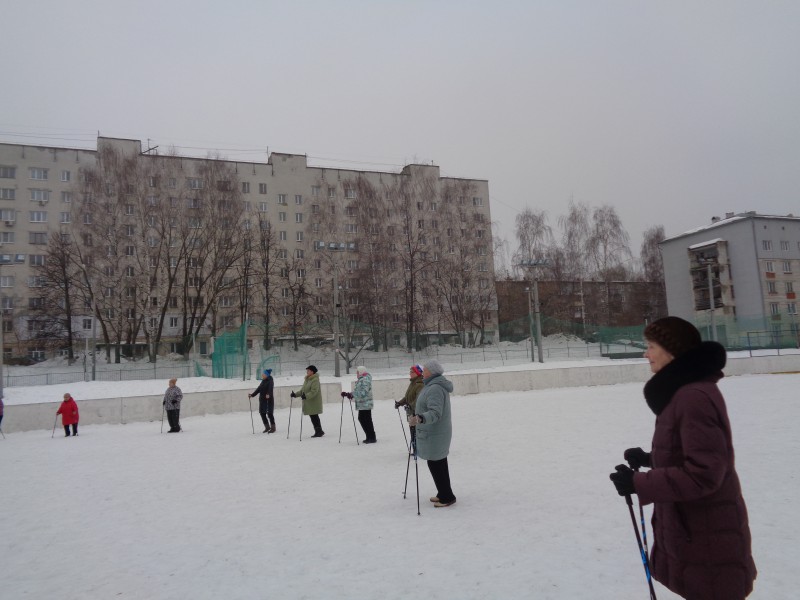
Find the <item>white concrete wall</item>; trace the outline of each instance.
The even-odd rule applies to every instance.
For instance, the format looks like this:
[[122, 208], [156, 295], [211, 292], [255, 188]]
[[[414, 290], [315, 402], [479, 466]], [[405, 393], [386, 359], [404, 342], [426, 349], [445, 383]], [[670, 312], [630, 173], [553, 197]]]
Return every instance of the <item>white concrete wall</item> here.
[[[477, 373], [446, 375], [454, 384], [454, 394], [463, 395], [491, 392], [506, 392], [556, 388], [589, 386], [639, 382], [643, 384], [650, 376], [649, 365], [642, 361], [613, 363], [600, 366], [579, 365], [561, 368], [512, 371], [488, 371]], [[105, 423], [116, 424], [133, 422], [160, 421], [162, 417], [162, 395], [79, 401], [81, 425]], [[250, 406], [246, 390], [225, 390], [213, 392], [186, 393], [182, 404], [181, 417], [185, 417], [248, 411]], [[6, 405], [2, 429], [7, 433], [40, 429], [52, 429], [59, 402], [21, 405]], [[730, 358], [724, 371], [727, 376], [776, 373], [800, 372], [800, 354]], [[373, 380], [373, 395], [376, 400], [398, 400], [404, 396], [409, 380], [404, 378]], [[341, 403], [341, 383], [322, 383], [323, 403], [334, 405], [330, 409]], [[290, 393], [295, 387], [275, 386], [275, 409], [286, 408], [290, 405]], [[257, 411], [257, 399], [253, 398], [253, 410]], [[294, 409], [299, 411], [299, 400], [294, 403]]]

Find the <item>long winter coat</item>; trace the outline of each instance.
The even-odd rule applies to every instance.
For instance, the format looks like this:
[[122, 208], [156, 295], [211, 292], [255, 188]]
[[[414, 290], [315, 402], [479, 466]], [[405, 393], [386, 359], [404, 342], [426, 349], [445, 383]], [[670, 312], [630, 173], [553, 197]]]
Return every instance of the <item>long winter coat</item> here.
[[166, 410], [179, 410], [183, 395], [181, 389], [176, 386], [172, 387], [168, 387], [165, 393], [163, 403]]
[[65, 426], [79, 423], [79, 412], [77, 404], [74, 399], [70, 397], [69, 399], [63, 401], [56, 413], [62, 415], [62, 425]]
[[679, 356], [655, 374], [645, 386], [645, 399], [657, 417], [653, 439], [650, 471], [634, 474], [634, 487], [642, 504], [654, 503], [653, 520], [654, 543], [651, 554], [651, 568], [654, 578], [676, 593], [690, 599], [717, 600], [739, 600], [751, 592], [757, 571], [751, 554], [751, 540], [747, 512], [735, 466], [731, 429], [724, 400], [716, 384], [726, 363], [725, 349], [715, 342], [705, 342], [698, 348]]
[[424, 386], [416, 401], [416, 414], [422, 416], [424, 422], [417, 425], [416, 430], [417, 453], [420, 458], [427, 460], [440, 460], [448, 456], [452, 435], [450, 392], [453, 392], [453, 384], [442, 375], [435, 375], [424, 380]]
[[358, 376], [358, 377], [353, 390], [353, 398], [354, 398], [357, 410], [372, 410], [374, 404], [372, 390], [372, 376], [368, 373]]
[[318, 373], [314, 373], [312, 376], [306, 376], [302, 387], [299, 391], [295, 392], [298, 397], [304, 393], [307, 397], [303, 401], [303, 415], [317, 415], [323, 413], [323, 405], [322, 401], [321, 390]]
[[268, 404], [270, 399], [274, 398], [273, 394], [274, 388], [274, 379], [270, 376], [262, 379], [255, 391], [250, 395], [251, 397], [258, 395], [259, 399], [259, 413], [267, 413], [269, 408]]
[[415, 376], [410, 382], [403, 399], [398, 403], [401, 405], [405, 405], [407, 414], [414, 415], [415, 413], [417, 398], [424, 386], [424, 382], [422, 376]]

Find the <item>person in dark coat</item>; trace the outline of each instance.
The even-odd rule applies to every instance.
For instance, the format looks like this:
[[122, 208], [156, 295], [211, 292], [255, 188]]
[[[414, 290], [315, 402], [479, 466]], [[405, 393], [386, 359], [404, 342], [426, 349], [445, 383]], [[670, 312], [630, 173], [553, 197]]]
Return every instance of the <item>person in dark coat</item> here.
[[181, 428], [179, 422], [180, 406], [183, 396], [181, 389], [176, 384], [178, 379], [174, 378], [169, 380], [168, 387], [165, 393], [163, 403], [167, 416], [170, 427], [168, 433], [180, 432]]
[[259, 413], [265, 428], [263, 433], [273, 433], [277, 430], [273, 413], [274, 409], [274, 396], [273, 392], [274, 386], [274, 381], [271, 375], [272, 369], [267, 369], [263, 372], [261, 382], [255, 391], [247, 396], [251, 398], [258, 395], [259, 399]]
[[79, 411], [77, 404], [69, 393], [65, 393], [63, 397], [62, 403], [56, 413], [62, 415], [62, 422], [65, 432], [65, 437], [70, 437], [70, 425], [72, 428], [72, 436], [78, 436]]
[[409, 424], [416, 427], [416, 452], [419, 457], [426, 460], [437, 490], [437, 495], [430, 498], [436, 508], [452, 506], [457, 500], [452, 491], [447, 458], [452, 437], [450, 394], [453, 390], [453, 384], [443, 376], [443, 368], [436, 359], [426, 362], [423, 366], [424, 386], [416, 401], [416, 415], [409, 418]]
[[650, 559], [652, 576], [675, 593], [687, 599], [718, 600], [742, 600], [752, 591], [757, 572], [751, 551], [751, 538], [747, 511], [735, 465], [731, 428], [724, 399], [717, 385], [726, 362], [725, 348], [717, 342], [702, 342], [699, 332], [691, 323], [676, 317], [667, 317], [653, 322], [643, 332], [648, 345], [645, 354], [654, 374], [644, 387], [645, 400], [656, 417], [651, 453], [635, 447], [627, 449], [623, 455], [633, 469], [650, 468], [644, 473], [619, 464], [610, 476], [620, 495], [637, 494], [641, 505], [654, 504], [652, 523], [654, 538]]

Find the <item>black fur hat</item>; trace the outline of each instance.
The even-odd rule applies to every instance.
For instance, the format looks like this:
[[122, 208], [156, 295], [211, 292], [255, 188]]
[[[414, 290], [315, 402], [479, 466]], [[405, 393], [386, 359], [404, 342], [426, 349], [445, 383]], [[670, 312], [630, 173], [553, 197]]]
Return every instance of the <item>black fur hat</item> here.
[[316, 374], [318, 371], [318, 369], [313, 365], [309, 365], [306, 369], [311, 371]]

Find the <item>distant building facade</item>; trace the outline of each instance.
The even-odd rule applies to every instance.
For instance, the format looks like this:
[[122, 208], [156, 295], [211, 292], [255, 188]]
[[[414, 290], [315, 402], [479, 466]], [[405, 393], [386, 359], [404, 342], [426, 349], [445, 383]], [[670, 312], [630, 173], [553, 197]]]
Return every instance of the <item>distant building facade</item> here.
[[[379, 346], [418, 344], [444, 340], [493, 341], [498, 333], [488, 181], [442, 177], [436, 165], [408, 165], [398, 172], [364, 171], [309, 166], [305, 155], [272, 153], [264, 163], [161, 155], [142, 150], [141, 141], [100, 137], [96, 150], [0, 143], [0, 285], [4, 356], [45, 357], [40, 268], [48, 259], [48, 247], [52, 233], [96, 248], [84, 260], [93, 259], [97, 276], [92, 299], [99, 304], [95, 311], [87, 294], [73, 318], [81, 349], [95, 327], [104, 336], [111, 319], [125, 313], [128, 324], [115, 335], [129, 348], [146, 345], [144, 332], [149, 326], [162, 332], [160, 352], [181, 352], [190, 338], [202, 355], [211, 351], [210, 337], [248, 320], [270, 323], [267, 336], [331, 337], [331, 323], [336, 320], [342, 336], [353, 335], [356, 341], [372, 335], [381, 338]], [[173, 249], [156, 230], [155, 209], [200, 209], [214, 191], [214, 202], [235, 204], [234, 217], [213, 220], [214, 227], [231, 229], [225, 248], [255, 230], [254, 243], [265, 244], [263, 231], [269, 231], [277, 266], [272, 274], [266, 273], [268, 257], [255, 257], [255, 274], [221, 277], [213, 290], [200, 293], [202, 264], [190, 253], [183, 259], [156, 257], [155, 248]], [[136, 259], [146, 255], [154, 272], [164, 274], [174, 267], [197, 269], [197, 276], [185, 273], [191, 287], [182, 300], [163, 286], [163, 276], [150, 277], [152, 286], [143, 304], [133, 302], [143, 285], [126, 281], [137, 273]], [[450, 318], [464, 297], [444, 292], [444, 274], [469, 271], [470, 301], [478, 307], [467, 316]], [[103, 188], [88, 188], [101, 160], [103, 150], [107, 161], [133, 157], [136, 173], [114, 174]], [[86, 233], [106, 214], [121, 208], [113, 223], [115, 242], [99, 253], [97, 235]], [[191, 332], [186, 330], [183, 306], [193, 306], [209, 303]], [[213, 222], [188, 216], [186, 232], [205, 229]], [[202, 253], [207, 242], [197, 241], [194, 253]], [[89, 279], [80, 275], [75, 282], [83, 285]]]
[[796, 345], [798, 340], [797, 290], [800, 285], [800, 218], [790, 215], [778, 216], [747, 213], [727, 213], [724, 218], [714, 218], [710, 224], [669, 238], [660, 243], [663, 261], [669, 313], [696, 323], [707, 339], [716, 339], [731, 346]]

